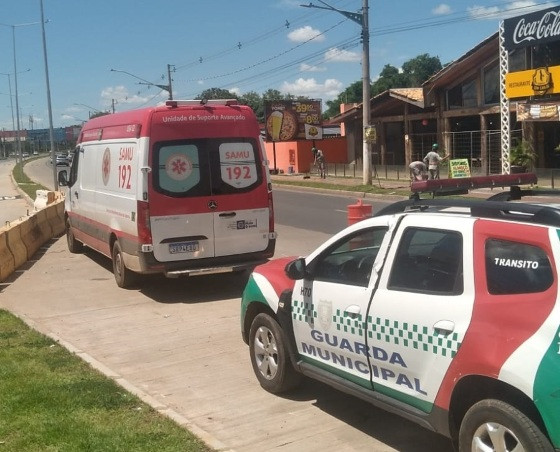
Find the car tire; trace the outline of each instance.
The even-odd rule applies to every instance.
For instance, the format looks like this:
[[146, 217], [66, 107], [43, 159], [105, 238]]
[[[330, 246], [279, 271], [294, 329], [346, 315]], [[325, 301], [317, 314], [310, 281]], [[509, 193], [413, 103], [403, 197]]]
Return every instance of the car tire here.
[[480, 401], [471, 407], [465, 415], [461, 424], [459, 434], [459, 452], [468, 452], [475, 450], [501, 450], [505, 451], [520, 450], [535, 452], [554, 452], [548, 439], [532, 420], [516, 408], [502, 401], [491, 399]]
[[135, 283], [136, 279], [136, 274], [130, 270], [125, 266], [123, 254], [120, 245], [118, 241], [115, 241], [112, 248], [112, 259], [113, 271], [116, 283], [119, 287], [124, 288], [129, 288]]
[[77, 240], [71, 228], [70, 222], [67, 218], [66, 225], [66, 233], [67, 245], [70, 252], [75, 254], [83, 252], [83, 243]]
[[250, 331], [249, 342], [251, 361], [254, 372], [261, 386], [266, 390], [272, 393], [276, 394], [288, 391], [296, 387], [300, 384], [302, 377], [294, 368], [289, 356], [285, 335], [277, 321], [267, 314], [261, 313], [256, 316], [251, 325]]

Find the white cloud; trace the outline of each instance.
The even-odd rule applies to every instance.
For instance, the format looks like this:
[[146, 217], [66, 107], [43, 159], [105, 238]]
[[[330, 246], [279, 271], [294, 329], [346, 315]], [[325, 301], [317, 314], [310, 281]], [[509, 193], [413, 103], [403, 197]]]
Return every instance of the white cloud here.
[[228, 91], [238, 96], [241, 96], [241, 89], [238, 87], [231, 87], [233, 88], [228, 88]]
[[162, 98], [167, 98], [169, 94], [163, 90], [161, 94], [154, 90], [150, 94], [142, 96], [138, 94], [130, 94], [124, 85], [118, 85], [120, 86], [109, 87], [102, 90], [101, 97], [104, 105], [111, 106], [113, 101], [117, 102], [119, 104], [137, 105], [146, 103], [152, 99], [154, 95], [158, 94], [158, 96]]
[[439, 5], [435, 7], [432, 11], [432, 14], [437, 15], [446, 15], [451, 13], [452, 11], [451, 7], [449, 5], [445, 4], [439, 4]]
[[325, 61], [334, 62], [357, 62], [361, 61], [361, 55], [355, 52], [352, 52], [335, 48], [330, 48], [325, 54]]
[[303, 62], [300, 66], [300, 71], [303, 72], [323, 72], [327, 70], [328, 69], [324, 67], [314, 66], [304, 63]]
[[300, 78], [291, 83], [289, 82], [285, 82], [280, 86], [280, 91], [286, 94], [291, 94], [296, 96], [300, 95], [304, 96], [321, 98], [325, 97], [330, 99], [336, 97], [344, 88], [343, 83], [335, 79], [328, 79], [323, 83], [319, 83], [313, 78], [306, 79]]
[[308, 41], [312, 39], [317, 42], [320, 42], [325, 40], [324, 34], [322, 36], [320, 31], [315, 29], [310, 26], [304, 26], [288, 33], [288, 37], [291, 41], [298, 42], [304, 42]]
[[539, 3], [532, 0], [519, 0], [511, 2], [501, 9], [497, 6], [491, 7], [485, 7], [477, 5], [467, 8], [470, 16], [476, 19], [502, 19], [527, 14], [535, 11], [549, 8], [555, 6], [554, 2]]

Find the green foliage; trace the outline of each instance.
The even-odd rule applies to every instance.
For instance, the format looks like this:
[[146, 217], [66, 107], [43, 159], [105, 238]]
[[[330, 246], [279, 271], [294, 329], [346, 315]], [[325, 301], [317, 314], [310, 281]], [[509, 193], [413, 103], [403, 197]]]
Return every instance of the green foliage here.
[[0, 406], [0, 449], [8, 451], [157, 451], [208, 451], [209, 449], [188, 431], [162, 415], [97, 371], [54, 341], [30, 329], [13, 315], [0, 309], [0, 392], [2, 399]]
[[37, 190], [46, 190], [47, 188], [31, 180], [24, 172], [23, 168], [25, 164], [35, 159], [30, 159], [23, 162], [23, 165], [20, 161], [15, 165], [12, 174], [15, 181], [18, 185], [32, 200], [35, 200]]
[[205, 90], [195, 98], [198, 99], [237, 99], [238, 97], [237, 95], [227, 90], [219, 88], [210, 88]]
[[515, 139], [513, 145], [510, 149], [510, 165], [521, 166], [526, 168], [530, 168], [537, 159], [537, 155], [532, 150], [530, 145], [527, 141], [523, 140]]

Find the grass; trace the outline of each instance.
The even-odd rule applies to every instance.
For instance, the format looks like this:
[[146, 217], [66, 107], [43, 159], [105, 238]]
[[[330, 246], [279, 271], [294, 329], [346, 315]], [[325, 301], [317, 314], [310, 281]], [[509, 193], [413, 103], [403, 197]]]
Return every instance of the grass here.
[[[351, 185], [331, 183], [309, 180], [296, 180], [288, 178], [284, 180], [278, 178], [273, 180], [273, 185], [285, 185], [307, 187], [335, 190], [340, 190], [354, 192], [387, 195], [393, 195], [410, 196], [410, 190], [408, 187], [405, 189], [387, 188], [379, 187], [379, 185], [375, 185], [375, 182], [370, 185], [361, 185], [363, 184]], [[403, 182], [403, 186], [407, 184]]]
[[[25, 164], [34, 159], [29, 159], [22, 162], [18, 162], [15, 166], [12, 173], [15, 181], [24, 192], [33, 200], [35, 200], [37, 190], [48, 190], [44, 186], [33, 181], [25, 174], [23, 169]], [[34, 157], [37, 158], [42, 158], [40, 157]]]
[[192, 434], [126, 391], [51, 339], [27, 327], [21, 320], [4, 310], [0, 310], [0, 451], [161, 451], [210, 451], [207, 447]]

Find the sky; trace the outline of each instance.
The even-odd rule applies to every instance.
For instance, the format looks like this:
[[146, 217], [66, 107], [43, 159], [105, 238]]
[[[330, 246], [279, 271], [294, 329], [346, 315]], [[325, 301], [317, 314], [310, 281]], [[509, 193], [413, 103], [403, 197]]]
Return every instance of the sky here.
[[[325, 101], [335, 99], [346, 87], [362, 78], [361, 26], [342, 13], [362, 14], [363, 0], [211, 0], [98, 0], [91, 2], [71, 0], [42, 0], [45, 23], [41, 27], [41, 0], [2, 0], [3, 12], [0, 18], [0, 128], [10, 130], [17, 124], [16, 102], [20, 112], [20, 130], [49, 128], [46, 66], [48, 70], [53, 128], [79, 125], [97, 111], [121, 111], [162, 104], [169, 94], [155, 85], [168, 85], [169, 68], [174, 99], [193, 99], [206, 89], [221, 88], [240, 95], [253, 91], [261, 95], [269, 89]], [[403, 63], [422, 54], [439, 57], [443, 64], [451, 62], [497, 31], [501, 19], [559, 5], [559, 1], [451, 0], [369, 0], [370, 58], [370, 76], [374, 81], [387, 63], [400, 69]]]

